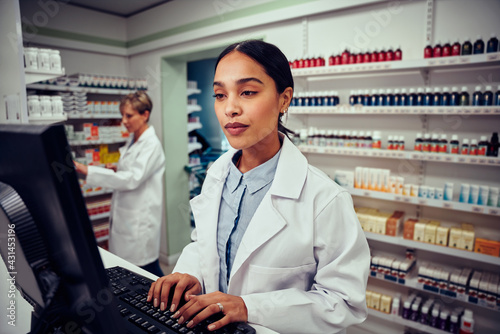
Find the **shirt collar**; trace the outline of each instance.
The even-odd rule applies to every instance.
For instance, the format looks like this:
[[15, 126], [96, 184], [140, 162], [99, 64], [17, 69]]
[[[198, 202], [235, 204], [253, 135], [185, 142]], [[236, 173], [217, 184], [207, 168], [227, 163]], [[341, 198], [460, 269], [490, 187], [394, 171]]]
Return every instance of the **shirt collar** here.
[[246, 184], [248, 191], [253, 194], [273, 181], [281, 151], [281, 147], [280, 150], [270, 159], [264, 163], [256, 167], [244, 174], [240, 172], [236, 165], [236, 164], [242, 153], [241, 150], [235, 153], [229, 168], [229, 173], [226, 180], [226, 184], [229, 190], [233, 192], [237, 189], [240, 184]]

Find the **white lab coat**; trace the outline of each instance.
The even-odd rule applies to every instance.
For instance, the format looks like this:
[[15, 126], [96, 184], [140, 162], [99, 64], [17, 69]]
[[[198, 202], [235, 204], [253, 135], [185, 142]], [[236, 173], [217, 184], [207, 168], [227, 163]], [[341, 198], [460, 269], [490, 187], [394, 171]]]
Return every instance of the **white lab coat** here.
[[114, 190], [112, 197], [111, 214], [111, 226], [109, 244], [109, 250], [120, 257], [138, 266], [143, 266], [159, 259], [161, 220], [162, 222], [163, 192], [162, 176], [164, 172], [165, 158], [161, 143], [156, 135], [153, 127], [149, 126], [131, 147], [132, 137], [120, 149], [120, 158], [116, 172], [101, 167], [89, 166], [87, 180], [88, 185], [97, 185]]
[[[238, 249], [232, 270], [228, 287], [228, 294], [241, 296], [247, 306], [249, 323], [255, 323], [281, 333], [329, 333], [344, 332], [344, 327], [363, 322], [367, 315], [365, 295], [370, 260], [368, 244], [354, 210], [352, 200], [349, 194], [318, 169], [309, 165], [306, 159], [296, 147], [285, 137], [274, 180], [270, 189], [255, 212]], [[185, 247], [174, 269], [175, 272], [188, 273], [198, 278], [202, 285], [204, 294], [218, 290], [219, 262], [217, 250], [217, 223], [222, 191], [234, 151], [233, 149], [218, 159], [208, 171], [201, 194], [190, 201], [196, 225], [192, 235], [193, 242]]]

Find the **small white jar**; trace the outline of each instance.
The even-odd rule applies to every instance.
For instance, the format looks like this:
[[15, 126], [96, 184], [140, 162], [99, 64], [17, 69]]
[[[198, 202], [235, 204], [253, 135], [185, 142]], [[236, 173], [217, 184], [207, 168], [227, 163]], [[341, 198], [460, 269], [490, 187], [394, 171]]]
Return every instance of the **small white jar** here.
[[43, 71], [50, 71], [50, 58], [49, 54], [50, 50], [48, 49], [39, 49], [37, 55], [38, 66], [38, 70]]
[[40, 99], [40, 104], [41, 116], [44, 117], [51, 117], [52, 115], [52, 105], [50, 96], [45, 96], [43, 95], [39, 97]]
[[55, 116], [62, 116], [64, 112], [63, 104], [61, 96], [52, 96], [51, 99], [52, 111], [52, 115]]
[[60, 50], [49, 50], [49, 56], [50, 70], [54, 72], [60, 73], [62, 69], [61, 62]]
[[25, 66], [27, 70], [38, 70], [38, 62], [37, 58], [38, 48], [28, 47], [24, 49], [24, 54]]
[[28, 116], [31, 117], [40, 117], [41, 115], [41, 107], [39, 97], [38, 95], [30, 95], [27, 102], [28, 108]]

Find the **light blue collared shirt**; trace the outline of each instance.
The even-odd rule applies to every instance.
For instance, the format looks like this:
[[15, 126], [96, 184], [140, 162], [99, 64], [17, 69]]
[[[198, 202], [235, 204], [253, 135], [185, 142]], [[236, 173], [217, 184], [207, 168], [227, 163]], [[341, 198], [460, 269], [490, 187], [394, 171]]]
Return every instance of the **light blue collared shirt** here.
[[273, 158], [260, 165], [244, 174], [236, 167], [236, 163], [241, 155], [241, 151], [238, 151], [233, 157], [229, 168], [229, 172], [224, 185], [219, 212], [217, 234], [217, 244], [220, 261], [219, 290], [227, 294], [229, 276], [239, 246], [250, 221], [265, 195], [270, 188], [273, 180], [281, 151], [281, 148]]

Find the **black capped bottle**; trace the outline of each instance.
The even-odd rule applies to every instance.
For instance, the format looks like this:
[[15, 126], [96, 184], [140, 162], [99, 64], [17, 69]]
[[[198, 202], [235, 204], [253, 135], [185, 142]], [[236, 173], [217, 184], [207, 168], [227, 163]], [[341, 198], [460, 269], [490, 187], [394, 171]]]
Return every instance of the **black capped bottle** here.
[[487, 136], [481, 136], [478, 145], [478, 152], [477, 154], [481, 156], [485, 156], [487, 155], [489, 143], [487, 139]]
[[462, 145], [460, 150], [460, 154], [463, 155], [469, 155], [470, 152], [469, 139], [465, 138], [466, 139], [463, 139]]
[[498, 47], [499, 43], [497, 37], [493, 34], [491, 34], [491, 36], [487, 43], [487, 53], [491, 53], [496, 52], [498, 51]]
[[462, 50], [461, 54], [462, 56], [467, 55], [471, 55], [472, 53], [472, 43], [471, 43], [469, 38], [467, 37], [466, 37], [464, 42], [462, 45]]
[[472, 139], [471, 142], [469, 151], [469, 155], [477, 155], [478, 153], [478, 143], [476, 139]]
[[488, 156], [496, 157], [498, 156], [499, 144], [499, 139], [497, 131], [496, 133], [495, 131], [492, 135], [489, 145], [488, 150]]
[[488, 106], [492, 106], [493, 104], [493, 96], [492, 87], [491, 85], [487, 85], [483, 94], [483, 105]]
[[435, 87], [434, 89], [433, 96], [433, 104], [434, 106], [438, 106], [442, 105], [442, 94], [440, 93], [440, 89], [439, 87]]
[[498, 85], [497, 90], [494, 97], [494, 105], [500, 105], [500, 85]]
[[484, 41], [483, 41], [481, 36], [479, 35], [478, 35], [473, 47], [473, 54], [481, 54], [485, 52], [485, 46]]
[[472, 105], [475, 106], [480, 106], [484, 105], [483, 93], [481, 91], [481, 86], [476, 86], [472, 98]]
[[441, 105], [444, 106], [450, 106], [450, 95], [449, 88], [447, 87], [443, 87], [441, 102]]
[[425, 133], [427, 134], [424, 134], [424, 137], [422, 145], [422, 152], [429, 153], [430, 153], [431, 149], [431, 137], [429, 133]]
[[436, 133], [432, 134], [430, 146], [430, 152], [433, 153], [438, 153], [439, 151], [439, 144], [440, 142], [438, 134], [434, 134]]
[[421, 152], [423, 149], [423, 143], [422, 134], [417, 132], [414, 145], [414, 151], [416, 151]]
[[459, 105], [462, 106], [469, 106], [470, 104], [470, 97], [467, 91], [468, 90], [467, 86], [463, 86], [461, 89], [461, 91], [459, 101]]
[[430, 87], [426, 87], [425, 90], [424, 102], [423, 105], [426, 106], [432, 106], [433, 104], [433, 97], [432, 88]]
[[447, 136], [446, 134], [442, 134], [439, 142], [438, 153], [447, 153], [448, 149], [448, 143]]
[[451, 106], [457, 106], [459, 105], [460, 95], [458, 91], [458, 87], [454, 86], [455, 87], [452, 87], [450, 95], [449, 104]]
[[449, 147], [449, 153], [452, 154], [458, 154], [460, 149], [459, 144], [458, 136], [455, 134], [453, 134], [451, 138], [450, 144]]

